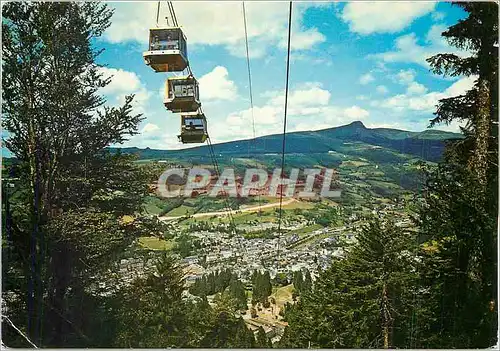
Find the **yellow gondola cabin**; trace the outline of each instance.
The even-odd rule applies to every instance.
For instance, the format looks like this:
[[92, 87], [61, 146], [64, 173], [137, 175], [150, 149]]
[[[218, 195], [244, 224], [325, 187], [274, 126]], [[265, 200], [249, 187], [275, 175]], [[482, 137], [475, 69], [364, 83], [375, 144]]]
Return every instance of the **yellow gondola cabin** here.
[[206, 119], [204, 114], [200, 113], [188, 113], [181, 115], [181, 133], [178, 137], [182, 143], [204, 143], [208, 137], [207, 130], [207, 124]]
[[193, 76], [189, 76], [185, 77], [174, 77], [168, 78], [166, 82], [164, 104], [167, 109], [175, 113], [182, 112], [196, 112], [201, 104], [199, 100], [199, 90], [198, 83]]
[[170, 27], [168, 28], [154, 28], [150, 29], [149, 46], [149, 50], [143, 53], [145, 63], [157, 72], [168, 72], [183, 71], [188, 65], [186, 38], [180, 27]]

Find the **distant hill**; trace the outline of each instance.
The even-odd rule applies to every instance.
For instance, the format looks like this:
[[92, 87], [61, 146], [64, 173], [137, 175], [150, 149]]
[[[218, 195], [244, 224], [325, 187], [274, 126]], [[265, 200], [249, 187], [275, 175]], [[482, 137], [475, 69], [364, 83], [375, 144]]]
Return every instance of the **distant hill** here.
[[[385, 152], [389, 155], [396, 153], [411, 155], [430, 161], [437, 161], [441, 158], [446, 141], [464, 137], [460, 134], [436, 130], [428, 130], [421, 132], [414, 132], [385, 128], [366, 128], [362, 122], [358, 121], [343, 126], [313, 131], [305, 131], [286, 133], [286, 154], [300, 154], [304, 156], [310, 154], [341, 153], [354, 154], [362, 156], [370, 150], [377, 153]], [[282, 148], [282, 134], [275, 134], [259, 137], [254, 140], [240, 140], [222, 143], [213, 145], [216, 154], [223, 157], [248, 157], [259, 158], [264, 155], [281, 154]], [[165, 150], [130, 148], [121, 148], [121, 152], [138, 154], [141, 159], [204, 158], [208, 156], [208, 146], [204, 145], [192, 148], [179, 150]], [[357, 146], [353, 151], [353, 145]]]

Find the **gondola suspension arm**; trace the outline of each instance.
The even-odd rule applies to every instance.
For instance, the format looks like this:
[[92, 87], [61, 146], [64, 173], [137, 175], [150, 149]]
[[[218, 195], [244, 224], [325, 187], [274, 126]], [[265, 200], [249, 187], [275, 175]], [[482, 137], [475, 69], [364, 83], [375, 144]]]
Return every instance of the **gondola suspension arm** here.
[[[179, 26], [177, 20], [176, 15], [174, 10], [173, 5], [171, 1], [167, 1], [167, 5], [169, 12], [170, 18], [174, 27], [178, 27]], [[158, 28], [159, 26], [159, 17], [160, 11], [161, 1], [159, 1], [158, 0], [157, 5], [156, 25]], [[166, 17], [167, 23], [168, 26], [169, 24], [169, 17]]]

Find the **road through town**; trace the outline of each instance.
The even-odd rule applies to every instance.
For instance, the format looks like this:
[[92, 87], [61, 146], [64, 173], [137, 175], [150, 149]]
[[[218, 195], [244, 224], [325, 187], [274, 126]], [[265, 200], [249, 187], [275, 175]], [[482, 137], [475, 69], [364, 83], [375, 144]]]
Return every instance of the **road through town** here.
[[[274, 202], [276, 203], [272, 203], [264, 205], [251, 207], [235, 210], [230, 210], [231, 214], [241, 213], [256, 212], [260, 210], [276, 207], [279, 207], [279, 202]], [[229, 211], [225, 210], [226, 211], [209, 212], [201, 213], [197, 213], [189, 216], [195, 218], [215, 216], [227, 216]], [[158, 218], [163, 221], [173, 220], [181, 218], [186, 216], [163, 216]], [[297, 201], [296, 199], [292, 198], [282, 202], [282, 205], [285, 206]]]

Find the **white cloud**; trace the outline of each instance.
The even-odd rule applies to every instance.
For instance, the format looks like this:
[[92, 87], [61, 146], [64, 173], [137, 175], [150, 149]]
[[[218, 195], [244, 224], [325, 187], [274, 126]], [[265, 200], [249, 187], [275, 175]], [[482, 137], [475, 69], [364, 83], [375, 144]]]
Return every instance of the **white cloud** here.
[[446, 96], [449, 97], [460, 95], [471, 89], [473, 87], [474, 83], [477, 78], [476, 76], [471, 76], [469, 77], [464, 77], [455, 82], [448, 88], [445, 91]]
[[387, 87], [383, 85], [380, 85], [376, 87], [376, 89], [377, 93], [382, 94], [387, 94], [388, 92], [388, 91]]
[[394, 122], [390, 123], [373, 121], [373, 122], [364, 123], [367, 128], [388, 128], [393, 129], [408, 130], [407, 125], [399, 122]]
[[423, 41], [425, 45], [420, 44], [418, 39], [415, 33], [406, 34], [395, 39], [394, 50], [375, 54], [368, 55], [368, 57], [390, 63], [398, 62], [415, 63], [427, 68], [431, 65], [425, 60], [436, 54], [445, 52], [449, 53], [453, 53], [459, 56], [469, 55], [466, 52], [450, 46], [440, 34], [447, 29], [444, 25], [432, 25]]
[[[323, 89], [321, 84], [317, 82], [307, 82], [305, 83], [301, 83], [299, 88], [292, 89], [289, 93], [288, 100], [288, 110], [290, 114], [309, 114], [316, 113], [316, 107], [328, 106], [331, 94], [328, 90]], [[283, 107], [285, 100], [284, 91], [272, 91], [270, 92], [266, 92], [262, 95], [269, 98], [268, 105]]]
[[409, 69], [405, 70], [400, 70], [396, 75], [392, 77], [394, 81], [402, 85], [406, 85], [406, 95], [421, 95], [426, 93], [427, 89], [424, 85], [419, 83], [415, 81], [416, 73], [413, 69]]
[[[356, 105], [345, 108], [333, 106], [330, 101], [331, 93], [323, 88], [321, 84], [316, 82], [311, 82], [302, 84], [289, 92], [289, 102], [287, 118], [287, 131], [310, 130], [322, 129], [345, 124], [360, 119], [366, 119], [370, 113]], [[283, 127], [284, 101], [284, 91], [269, 91], [260, 95], [268, 99], [263, 105], [254, 107], [253, 114], [257, 136], [280, 133]], [[249, 108], [244, 110], [236, 111], [228, 115], [221, 125], [212, 126], [211, 136], [215, 141], [220, 142], [229, 140], [249, 138], [253, 138], [252, 117], [252, 112]]]
[[407, 70], [401, 70], [396, 74], [395, 79], [399, 84], [407, 85], [413, 82], [417, 73], [414, 70], [410, 69]]
[[413, 94], [399, 94], [383, 100], [372, 100], [369, 104], [373, 107], [377, 107], [391, 109], [398, 112], [409, 111], [418, 111], [428, 113], [434, 112], [439, 100], [444, 98], [456, 96], [462, 94], [471, 89], [474, 83], [475, 77], [465, 77], [457, 81], [445, 90], [442, 92], [434, 92], [424, 93], [428, 90], [424, 88], [414, 88]]
[[343, 111], [345, 115], [346, 116], [351, 119], [361, 119], [365, 118], [369, 116], [369, 112], [357, 106], [353, 106], [348, 108], [347, 108]]
[[446, 16], [445, 13], [436, 11], [434, 11], [431, 16], [434, 21], [439, 21], [443, 20]]
[[[317, 54], [313, 55], [309, 55], [305, 54], [302, 52], [296, 52], [290, 55], [290, 62], [299, 61], [303, 61], [313, 65], [322, 65], [331, 66], [332, 64], [330, 57], [318, 57]], [[283, 58], [286, 59], [286, 57]]]
[[356, 98], [356, 100], [363, 101], [368, 100], [368, 97], [365, 95], [357, 95]]
[[238, 96], [236, 87], [235, 83], [228, 78], [229, 74], [226, 68], [222, 66], [217, 66], [210, 72], [202, 76], [199, 80], [200, 94], [200, 98], [205, 101], [206, 100], [235, 100]]
[[103, 77], [104, 78], [111, 78], [111, 83], [101, 89], [101, 93], [105, 94], [130, 93], [131, 91], [135, 91], [141, 88], [141, 83], [139, 78], [136, 73], [127, 71], [120, 69], [111, 68], [105, 67], [101, 67], [99, 70]]
[[315, 106], [324, 106], [328, 104], [331, 94], [329, 91], [325, 90], [319, 85], [305, 85], [304, 88], [292, 91], [289, 97], [290, 108], [295, 109], [306, 106], [306, 107]]
[[416, 73], [413, 69], [406, 70], [400, 70], [396, 75], [391, 78], [398, 83], [407, 87], [406, 94], [409, 95], [421, 95], [427, 92], [427, 88], [423, 85], [415, 81]]
[[[156, 149], [179, 149], [186, 148], [187, 145], [178, 142], [177, 136], [178, 132], [168, 132], [160, 129], [150, 133], [141, 133], [133, 136], [126, 142], [119, 146], [122, 147], [128, 147], [132, 146], [140, 148], [144, 148], [148, 147]], [[168, 128], [164, 130], [169, 130]]]
[[160, 129], [157, 124], [147, 123], [143, 128], [141, 132], [141, 133], [146, 134], [152, 134], [160, 130]]
[[[250, 40], [249, 43], [249, 58], [252, 59], [258, 58], [262, 58], [266, 55], [266, 51], [269, 44], [267, 42], [260, 40]], [[231, 55], [238, 57], [246, 57], [246, 47], [244, 43], [239, 43], [242, 45], [227, 45], [226, 48]]]
[[362, 75], [359, 80], [359, 83], [363, 85], [369, 84], [369, 83], [374, 81], [376, 79], [369, 73]]
[[348, 24], [351, 31], [361, 34], [382, 33], [396, 33], [406, 28], [417, 18], [427, 14], [433, 10], [436, 4], [435, 2], [384, 2], [350, 2], [345, 5], [341, 15], [342, 20]]
[[[246, 56], [242, 6], [240, 2], [205, 1], [195, 2], [174, 2], [176, 16], [188, 39], [188, 46], [192, 48], [198, 45], [222, 45], [233, 55], [242, 57]], [[268, 47], [277, 45], [281, 47], [286, 43], [288, 16], [288, 3], [282, 2], [245, 2], [246, 15], [250, 54], [254, 57], [264, 57]], [[112, 43], [118, 43], [130, 41], [140, 42], [146, 49], [149, 28], [155, 26], [156, 2], [111, 3], [116, 9], [111, 26], [105, 31], [104, 39]], [[329, 6], [329, 4], [301, 3], [295, 6], [292, 25], [292, 49], [297, 50], [308, 49], [317, 44], [325, 41], [325, 37], [315, 28], [305, 28], [302, 23], [302, 18], [308, 7]], [[167, 6], [162, 2], [160, 14], [160, 25], [166, 25]]]
[[[326, 41], [326, 37], [315, 28], [314, 28], [303, 31], [296, 32], [295, 34], [292, 30], [291, 45], [291, 50], [305, 50], [311, 48], [317, 44], [322, 43]], [[284, 49], [288, 48], [287, 47], [287, 39], [280, 41], [279, 46]]]
[[299, 123], [293, 127], [290, 131], [290, 132], [303, 131], [311, 131], [325, 129], [330, 128], [333, 126], [330, 124], [319, 122], [315, 122], [311, 123], [301, 122], [303, 123]]
[[134, 113], [144, 113], [151, 94], [146, 88], [136, 73], [114, 68], [102, 67], [99, 69], [104, 78], [111, 78], [110, 84], [100, 89], [100, 92], [106, 96], [112, 103], [119, 104], [123, 104], [125, 100], [125, 96], [133, 94], [135, 95], [132, 104], [134, 108]]
[[411, 82], [408, 86], [407, 91], [407, 95], [419, 95], [423, 94], [427, 92], [427, 88], [423, 85], [419, 83], [415, 82]]
[[[256, 124], [263, 125], [273, 125], [281, 122], [280, 120], [281, 116], [278, 115], [281, 111], [280, 107], [276, 106], [266, 105], [268, 106], [257, 107], [259, 106], [254, 107], [253, 112], [253, 117]], [[226, 119], [228, 125], [241, 127], [242, 126], [248, 126], [252, 121], [252, 109], [246, 109], [241, 111], [235, 112], [229, 115]]]

